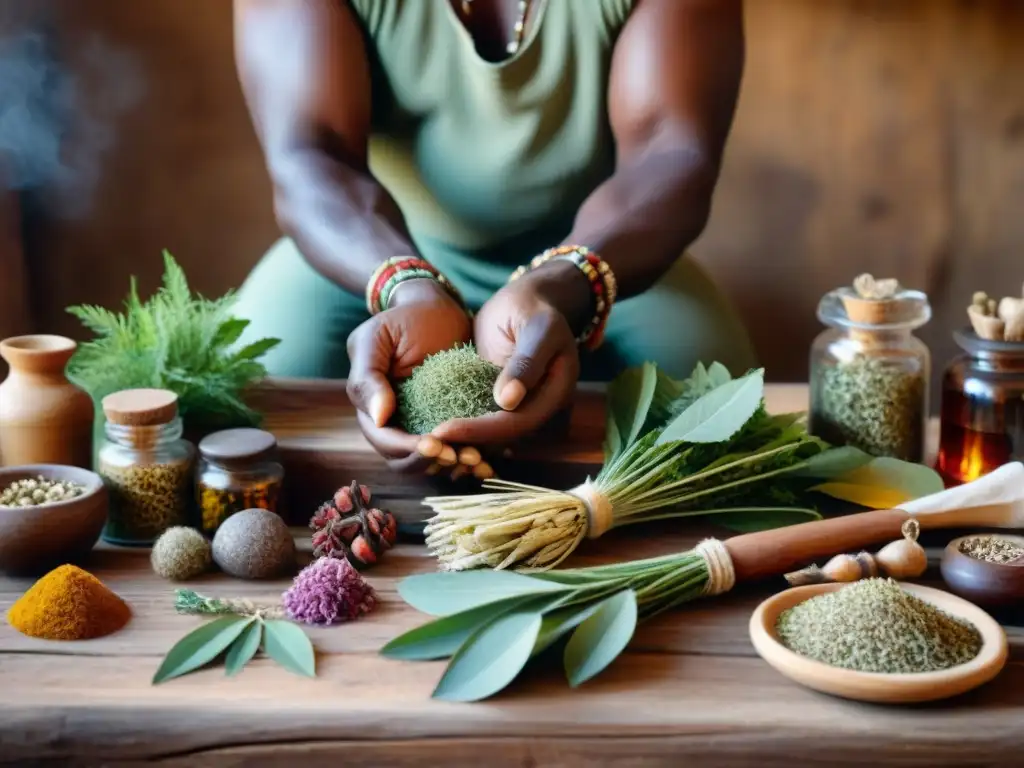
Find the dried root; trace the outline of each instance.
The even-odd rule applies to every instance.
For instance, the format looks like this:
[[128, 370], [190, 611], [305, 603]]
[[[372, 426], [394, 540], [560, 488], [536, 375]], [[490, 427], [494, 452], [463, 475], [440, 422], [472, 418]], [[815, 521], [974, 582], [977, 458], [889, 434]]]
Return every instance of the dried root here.
[[972, 303], [967, 310], [969, 319], [976, 334], [983, 339], [994, 341], [1024, 342], [1024, 298], [1005, 297], [998, 302], [983, 292], [976, 292], [972, 298]]
[[982, 339], [998, 341], [1004, 339], [1005, 329], [1005, 323], [997, 314], [998, 303], [983, 292], [977, 292], [973, 295], [972, 303], [967, 309], [968, 316], [975, 333]]

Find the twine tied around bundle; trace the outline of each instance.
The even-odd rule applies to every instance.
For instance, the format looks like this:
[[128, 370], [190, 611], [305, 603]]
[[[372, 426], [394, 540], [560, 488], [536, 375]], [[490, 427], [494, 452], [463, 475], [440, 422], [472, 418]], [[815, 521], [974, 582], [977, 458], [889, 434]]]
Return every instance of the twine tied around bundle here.
[[701, 541], [694, 550], [706, 563], [709, 573], [708, 581], [703, 590], [704, 595], [712, 596], [728, 592], [732, 589], [736, 581], [735, 569], [729, 552], [725, 545], [722, 541], [712, 538]]
[[600, 537], [612, 527], [613, 521], [613, 507], [609, 499], [599, 490], [597, 486], [588, 479], [586, 482], [567, 492], [582, 501], [587, 514], [587, 527], [586, 534], [587, 538], [595, 539]]

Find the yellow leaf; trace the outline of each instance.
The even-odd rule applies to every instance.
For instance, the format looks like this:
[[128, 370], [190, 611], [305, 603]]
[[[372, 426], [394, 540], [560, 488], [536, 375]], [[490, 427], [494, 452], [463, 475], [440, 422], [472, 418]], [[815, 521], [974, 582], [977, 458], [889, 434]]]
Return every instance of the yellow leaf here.
[[915, 497], [898, 489], [867, 486], [854, 483], [832, 482], [816, 486], [815, 490], [833, 497], [873, 509], [892, 509], [907, 501], [911, 500]]

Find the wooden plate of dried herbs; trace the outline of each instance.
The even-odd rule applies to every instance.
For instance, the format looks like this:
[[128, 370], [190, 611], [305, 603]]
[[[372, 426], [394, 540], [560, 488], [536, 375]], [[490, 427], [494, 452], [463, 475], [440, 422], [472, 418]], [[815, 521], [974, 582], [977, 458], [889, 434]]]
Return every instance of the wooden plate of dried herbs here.
[[755, 610], [750, 622], [751, 641], [761, 657], [783, 675], [809, 688], [845, 698], [878, 703], [915, 703], [949, 698], [977, 687], [993, 679], [1007, 662], [1008, 646], [1003, 628], [983, 610], [957, 596], [931, 588], [875, 578], [848, 584], [822, 584], [792, 588], [767, 599]]

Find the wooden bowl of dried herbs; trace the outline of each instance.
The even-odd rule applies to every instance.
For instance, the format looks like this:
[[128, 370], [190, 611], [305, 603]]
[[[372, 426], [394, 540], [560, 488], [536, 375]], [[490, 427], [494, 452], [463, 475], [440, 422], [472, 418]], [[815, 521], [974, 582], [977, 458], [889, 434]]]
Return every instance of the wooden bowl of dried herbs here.
[[1001, 626], [980, 608], [952, 594], [934, 589], [877, 578], [846, 584], [818, 584], [789, 589], [766, 600], [755, 610], [750, 622], [750, 637], [759, 655], [784, 676], [815, 690], [849, 699], [888, 704], [928, 702], [959, 695], [993, 679], [1005, 665], [1008, 654], [1007, 638]]
[[59, 565], [76, 562], [87, 556], [99, 538], [108, 513], [108, 492], [99, 475], [83, 468], [60, 465], [39, 464], [0, 468], [0, 571], [16, 575], [41, 573]]
[[961, 537], [950, 542], [943, 554], [940, 567], [943, 578], [951, 591], [977, 604], [994, 608], [1018, 606], [1024, 603], [1024, 537], [998, 533], [985, 533]]

